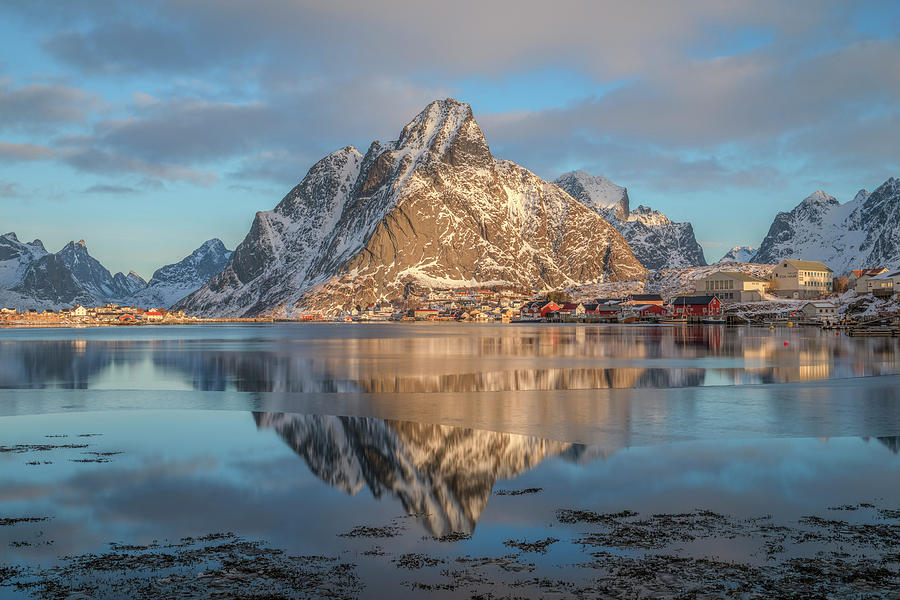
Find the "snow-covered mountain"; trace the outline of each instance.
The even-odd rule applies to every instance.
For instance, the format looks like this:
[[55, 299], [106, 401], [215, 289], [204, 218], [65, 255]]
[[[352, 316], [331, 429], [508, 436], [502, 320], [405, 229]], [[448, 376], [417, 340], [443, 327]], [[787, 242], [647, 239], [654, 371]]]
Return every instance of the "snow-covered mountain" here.
[[555, 183], [577, 200], [602, 216], [625, 237], [635, 255], [646, 268], [653, 270], [691, 266], [706, 265], [703, 250], [696, 240], [692, 226], [689, 222], [673, 222], [662, 213], [642, 205], [630, 211], [627, 189], [616, 185], [604, 176], [594, 176], [580, 170], [566, 173], [556, 179]]
[[738, 262], [743, 263], [750, 262], [751, 259], [756, 252], [756, 249], [750, 246], [735, 246], [724, 255], [717, 263]]
[[842, 204], [833, 197], [820, 190], [810, 195], [791, 211], [778, 213], [758, 250], [752, 258], [753, 262], [774, 264], [785, 258], [815, 260], [823, 262], [840, 275], [861, 267], [894, 266], [900, 265], [900, 179], [890, 178], [870, 194], [861, 189], [851, 201]]
[[150, 281], [129, 296], [128, 303], [136, 306], [169, 308], [178, 301], [199, 288], [224, 268], [232, 254], [219, 239], [215, 238], [205, 242], [188, 256], [176, 263], [164, 266], [155, 271]]
[[583, 446], [528, 436], [446, 426], [366, 418], [276, 413], [254, 413], [257, 427], [275, 430], [289, 446], [303, 458], [313, 473], [329, 484], [353, 495], [366, 488], [376, 497], [388, 495], [398, 498], [408, 513], [423, 515], [430, 533], [437, 536], [472, 532], [491, 495], [493, 487], [498, 480], [511, 478], [534, 467], [548, 456], [560, 456], [579, 463], [605, 453]]
[[448, 99], [431, 103], [402, 130], [398, 139], [389, 143], [373, 142], [364, 155], [349, 145], [320, 160], [274, 210], [258, 213], [247, 235], [222, 273], [175, 306], [196, 314], [217, 315], [297, 314], [308, 309], [330, 314], [355, 305], [401, 297], [410, 287], [500, 285], [555, 288], [591, 281], [628, 279], [646, 272], [621, 235], [600, 216], [558, 188], [512, 162], [494, 159], [468, 104]]
[[132, 272], [127, 275], [120, 273], [113, 275], [95, 259], [91, 257], [83, 240], [66, 244], [58, 253], [49, 254], [39, 240], [29, 243], [21, 243], [13, 232], [0, 236], [0, 305], [23, 310], [34, 308], [39, 310], [69, 307], [75, 304], [100, 305], [110, 302], [121, 302], [146, 284], [138, 275]]

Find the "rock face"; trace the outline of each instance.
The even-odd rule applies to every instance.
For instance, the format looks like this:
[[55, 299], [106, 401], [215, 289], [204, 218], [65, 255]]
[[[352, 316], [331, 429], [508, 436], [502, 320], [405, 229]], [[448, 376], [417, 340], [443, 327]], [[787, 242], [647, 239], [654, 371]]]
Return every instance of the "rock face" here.
[[690, 222], [673, 222], [662, 213], [642, 205], [630, 211], [627, 189], [616, 185], [603, 176], [593, 176], [581, 170], [564, 174], [554, 181], [574, 198], [602, 216], [625, 237], [635, 255], [646, 268], [653, 270], [691, 266], [705, 266], [706, 262], [701, 246], [697, 242]]
[[735, 262], [744, 263], [749, 262], [757, 250], [750, 246], [735, 246], [724, 255], [717, 263], [722, 263]]
[[39, 240], [29, 243], [20, 243], [13, 232], [0, 237], [0, 302], [5, 306], [22, 310], [33, 308], [40, 310], [69, 307], [75, 304], [100, 305], [110, 302], [121, 302], [146, 284], [138, 275], [132, 272], [127, 275], [118, 273], [114, 276], [89, 254], [84, 241], [70, 242], [55, 254], [48, 253]]
[[534, 467], [546, 457], [560, 455], [571, 461], [589, 460], [592, 454], [588, 447], [527, 436], [437, 425], [411, 423], [368, 418], [272, 413], [253, 413], [258, 427], [273, 429], [296, 452], [302, 456], [312, 472], [328, 484], [353, 494], [367, 488], [376, 497], [391, 495], [399, 499], [409, 514], [426, 515], [429, 530], [435, 536], [472, 532], [491, 495], [493, 487], [499, 479], [509, 479]]
[[205, 242], [188, 256], [177, 263], [167, 265], [155, 271], [150, 281], [134, 291], [128, 298], [128, 304], [145, 307], [160, 307], [169, 308], [175, 303], [200, 287], [223, 269], [232, 255], [232, 251], [228, 250], [220, 239], [215, 238]]
[[176, 306], [195, 314], [216, 315], [298, 314], [309, 309], [329, 314], [355, 305], [401, 297], [409, 287], [500, 285], [553, 288], [589, 281], [628, 279], [646, 272], [622, 236], [601, 217], [558, 188], [516, 164], [493, 157], [468, 105], [448, 99], [432, 103], [402, 129], [398, 140], [384, 144], [374, 141], [364, 155], [348, 146], [316, 162], [304, 179], [271, 211], [258, 213], [247, 235], [221, 273]]
[[752, 262], [774, 264], [785, 258], [815, 260], [823, 262], [834, 270], [836, 275], [861, 267], [892, 266], [900, 265], [900, 180], [890, 178], [870, 194], [861, 189], [852, 200], [843, 204], [821, 190], [810, 195], [791, 211], [778, 213], [758, 250], [752, 258]]

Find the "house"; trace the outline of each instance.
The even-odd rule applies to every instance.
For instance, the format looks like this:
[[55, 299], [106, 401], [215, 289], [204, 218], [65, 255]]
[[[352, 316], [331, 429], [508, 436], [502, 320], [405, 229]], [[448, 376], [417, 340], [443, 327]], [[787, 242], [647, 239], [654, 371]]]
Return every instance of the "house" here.
[[582, 317], [585, 313], [585, 306], [581, 303], [564, 303], [559, 310], [560, 316], [566, 318]]
[[524, 304], [520, 310], [520, 316], [522, 320], [540, 320], [546, 318], [550, 312], [558, 311], [561, 307], [553, 302], [544, 302], [538, 301]]
[[148, 321], [161, 321], [163, 318], [163, 313], [159, 310], [152, 309], [144, 312], [143, 318]]
[[867, 292], [879, 297], [889, 297], [900, 290], [900, 271], [893, 271], [891, 272], [886, 272], [869, 277], [865, 280]]
[[805, 304], [800, 311], [806, 318], [822, 322], [832, 322], [837, 320], [837, 306], [829, 302], [818, 302], [814, 301]]
[[832, 292], [833, 271], [821, 262], [813, 261], [785, 259], [778, 264], [773, 271], [772, 280], [772, 290], [774, 294], [787, 298], [817, 298]]
[[412, 316], [417, 320], [424, 320], [428, 319], [430, 320], [434, 319], [438, 316], [440, 311], [436, 309], [425, 308], [423, 309], [415, 309]]
[[658, 294], [629, 294], [622, 303], [628, 305], [643, 305], [652, 304], [662, 306], [664, 302], [662, 296]]
[[79, 304], [74, 307], [71, 311], [70, 314], [77, 317], [87, 317], [87, 309]]
[[605, 301], [598, 301], [584, 305], [586, 318], [590, 320], [603, 321], [613, 321], [617, 320], [621, 312], [623, 304], [621, 300], [617, 299], [608, 299]]
[[642, 321], [655, 321], [666, 315], [667, 310], [664, 306], [655, 304], [645, 304], [641, 305], [624, 305], [621, 315], [623, 319], [636, 319]]
[[879, 275], [888, 271], [888, 269], [881, 267], [869, 268], [853, 270], [848, 277], [848, 286], [858, 293], [863, 294], [870, 293], [866, 283], [871, 277]]
[[763, 295], [770, 284], [767, 280], [745, 273], [733, 271], [717, 271], [695, 282], [695, 294], [715, 295], [725, 303], [740, 302], [757, 302], [763, 300]]
[[677, 297], [673, 300], [670, 311], [673, 316], [679, 317], [684, 316], [690, 318], [699, 319], [706, 316], [721, 314], [721, 302], [715, 295], [699, 295], [695, 296], [683, 296]]

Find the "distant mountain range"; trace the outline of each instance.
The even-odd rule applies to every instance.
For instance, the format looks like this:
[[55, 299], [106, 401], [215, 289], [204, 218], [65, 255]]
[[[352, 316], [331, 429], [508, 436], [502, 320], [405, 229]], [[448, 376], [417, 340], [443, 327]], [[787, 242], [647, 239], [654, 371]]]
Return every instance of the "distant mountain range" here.
[[603, 176], [593, 176], [583, 171], [572, 171], [561, 176], [554, 182], [573, 197], [602, 216], [625, 237], [635, 255], [646, 268], [653, 270], [707, 265], [702, 248], [696, 240], [692, 225], [687, 222], [673, 222], [663, 213], [642, 205], [630, 211], [627, 189], [616, 185]]
[[126, 275], [120, 272], [113, 275], [100, 262], [90, 255], [84, 241], [70, 242], [56, 253], [49, 253], [40, 240], [23, 243], [11, 232], [0, 236], [0, 306], [25, 310], [32, 308], [39, 310], [64, 308], [79, 304], [87, 306], [103, 305], [112, 302], [120, 304], [168, 308], [178, 300], [199, 287], [224, 267], [231, 254], [218, 239], [209, 240], [182, 261], [157, 270], [149, 284], [133, 271]]
[[[158, 269], [148, 283], [133, 272], [112, 274], [88, 253], [85, 241], [73, 242], [50, 254], [39, 240], [21, 243], [13, 232], [0, 236], [0, 305], [24, 310], [115, 303], [180, 308], [192, 314], [211, 316], [296, 316], [306, 311], [330, 314], [358, 305], [400, 298], [415, 288], [502, 286], [524, 291], [568, 288], [642, 278], [647, 272], [705, 266], [706, 261], [690, 222], [673, 222], [665, 214], [642, 205], [632, 210], [627, 190], [604, 177], [573, 170], [550, 183], [512, 162], [494, 158], [469, 106], [449, 98], [431, 103], [402, 129], [396, 141], [372, 143], [364, 154], [349, 145], [321, 159], [273, 210], [257, 213], [247, 234], [232, 254], [219, 239], [210, 240], [179, 262]], [[870, 194], [862, 190], [846, 204], [819, 190], [788, 212], [779, 212], [758, 249], [739, 245], [718, 261], [775, 264], [785, 257], [823, 261], [839, 274], [858, 267], [900, 266], [900, 181], [891, 178]]]
[[842, 204], [832, 196], [820, 190], [807, 197], [790, 212], [780, 212], [775, 218], [765, 238], [751, 258], [750, 262], [774, 264], [785, 258], [798, 258], [821, 261], [840, 274], [862, 267], [900, 266], [900, 180], [891, 177], [870, 194], [864, 189], [859, 191], [851, 201]]

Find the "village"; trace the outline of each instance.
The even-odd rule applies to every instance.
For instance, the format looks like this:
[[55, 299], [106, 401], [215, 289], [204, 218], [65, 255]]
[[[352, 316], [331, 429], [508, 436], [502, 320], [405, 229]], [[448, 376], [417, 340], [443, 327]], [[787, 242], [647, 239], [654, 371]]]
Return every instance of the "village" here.
[[847, 276], [835, 278], [831, 269], [821, 262], [800, 260], [783, 260], [765, 277], [723, 266], [693, 280], [693, 292], [666, 296], [659, 293], [629, 293], [616, 297], [573, 299], [572, 290], [548, 292], [489, 288], [458, 288], [411, 290], [405, 298], [355, 307], [333, 316], [304, 312], [299, 319], [275, 319], [271, 317], [212, 319], [189, 315], [182, 311], [108, 304], [100, 307], [75, 306], [69, 309], [19, 312], [9, 308], [0, 308], [0, 326], [17, 327], [89, 326], [119, 326], [229, 322], [266, 322], [286, 320], [346, 322], [427, 321], [530, 323], [542, 322], [759, 324], [786, 321], [832, 327], [860, 322], [847, 307], [861, 298], [865, 309], [869, 308], [868, 299], [880, 302], [876, 311], [867, 313], [868, 320], [893, 324], [900, 314], [897, 294], [900, 290], [900, 270], [873, 268], [855, 270]]
[[122, 306], [112, 303], [96, 307], [86, 307], [79, 305], [67, 309], [38, 311], [34, 309], [29, 309], [22, 312], [9, 308], [0, 308], [0, 326], [11, 327], [66, 327], [162, 325], [244, 321], [255, 322], [261, 319], [205, 319], [187, 315], [182, 311], [173, 311], [160, 308], [143, 308], [131, 306]]

